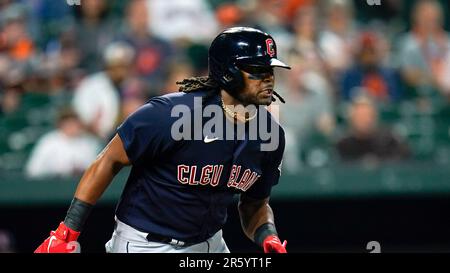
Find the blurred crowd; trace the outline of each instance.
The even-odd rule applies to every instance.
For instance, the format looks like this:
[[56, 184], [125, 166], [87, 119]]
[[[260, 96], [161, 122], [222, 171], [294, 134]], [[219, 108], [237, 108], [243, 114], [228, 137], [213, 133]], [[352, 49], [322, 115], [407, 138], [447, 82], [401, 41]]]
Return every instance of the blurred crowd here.
[[450, 164], [450, 67], [449, 2], [434, 0], [383, 0], [380, 6], [372, 6], [363, 0], [145, 0], [81, 0], [78, 6], [75, 1], [33, 0], [0, 0], [0, 167], [2, 171], [24, 171], [30, 178], [51, 175], [78, 175], [85, 169], [113, 134], [118, 124], [151, 97], [177, 91], [176, 81], [189, 77], [207, 75], [207, 53], [210, 42], [221, 30], [235, 25], [257, 27], [273, 35], [277, 42], [279, 58], [293, 66], [290, 72], [276, 73], [276, 89], [288, 102], [280, 106], [280, 121], [286, 131], [286, 151], [283, 166], [289, 173], [297, 173], [306, 167], [319, 167], [356, 162], [375, 163], [389, 161], [424, 160], [439, 164]]

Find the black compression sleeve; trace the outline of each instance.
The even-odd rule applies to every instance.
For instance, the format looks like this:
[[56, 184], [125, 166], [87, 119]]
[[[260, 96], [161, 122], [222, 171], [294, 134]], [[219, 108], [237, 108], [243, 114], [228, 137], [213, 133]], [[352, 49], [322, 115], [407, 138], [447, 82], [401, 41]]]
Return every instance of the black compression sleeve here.
[[93, 206], [93, 205], [87, 203], [76, 198], [74, 198], [67, 212], [64, 222], [66, 226], [76, 231], [80, 231], [83, 227], [85, 222], [88, 217]]
[[278, 235], [274, 224], [270, 223], [265, 223], [256, 229], [254, 236], [254, 241], [257, 245], [262, 246], [264, 240], [267, 236], [272, 235]]

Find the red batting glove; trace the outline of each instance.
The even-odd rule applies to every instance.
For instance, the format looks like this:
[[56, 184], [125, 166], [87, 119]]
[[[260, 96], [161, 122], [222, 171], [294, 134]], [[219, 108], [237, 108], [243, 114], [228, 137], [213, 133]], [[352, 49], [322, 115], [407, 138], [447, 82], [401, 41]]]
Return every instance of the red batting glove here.
[[287, 253], [286, 249], [287, 241], [285, 240], [282, 244], [278, 236], [274, 235], [270, 235], [266, 237], [266, 238], [263, 242], [263, 248], [265, 253]]
[[61, 222], [58, 228], [54, 231], [50, 231], [50, 236], [36, 249], [34, 253], [72, 253], [79, 252], [79, 245], [76, 241], [80, 234], [81, 233], [71, 229], [64, 224], [64, 222]]

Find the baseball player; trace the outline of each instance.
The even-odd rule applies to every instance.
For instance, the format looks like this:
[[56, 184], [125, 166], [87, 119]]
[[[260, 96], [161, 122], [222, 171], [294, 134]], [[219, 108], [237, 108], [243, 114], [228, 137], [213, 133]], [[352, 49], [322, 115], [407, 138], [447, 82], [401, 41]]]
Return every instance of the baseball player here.
[[[232, 203], [234, 194], [240, 194], [238, 207], [243, 232], [266, 252], [286, 253], [286, 240], [282, 244], [276, 232], [273, 213], [269, 201], [272, 186], [278, 183], [285, 143], [283, 130], [266, 109], [276, 98], [282, 99], [274, 90], [274, 67], [290, 68], [278, 59], [275, 40], [268, 34], [254, 28], [236, 27], [225, 30], [214, 39], [209, 49], [209, 73], [207, 77], [198, 77], [186, 79], [180, 82], [180, 92], [153, 98], [126, 119], [118, 128], [114, 137], [84, 174], [80, 181], [64, 220], [37, 249], [35, 253], [62, 252], [75, 252], [78, 245], [76, 241], [92, 208], [117, 173], [125, 166], [131, 165], [132, 169], [115, 212], [115, 226], [111, 239], [105, 244], [107, 253], [163, 253], [174, 252], [229, 253], [228, 248], [222, 236], [222, 228], [227, 218], [227, 207]], [[233, 130], [233, 139], [223, 136], [206, 134], [200, 129], [201, 137], [176, 139], [173, 134], [174, 125], [180, 120], [172, 114], [175, 107], [182, 106], [192, 112], [199, 110], [195, 102], [201, 99], [202, 107], [219, 107], [221, 123], [233, 128], [239, 125], [245, 125], [241, 137]], [[260, 149], [265, 140], [250, 138], [252, 125], [263, 116], [268, 116], [267, 124], [276, 134], [271, 136], [279, 141], [274, 149]], [[191, 135], [199, 134], [198, 130]]]

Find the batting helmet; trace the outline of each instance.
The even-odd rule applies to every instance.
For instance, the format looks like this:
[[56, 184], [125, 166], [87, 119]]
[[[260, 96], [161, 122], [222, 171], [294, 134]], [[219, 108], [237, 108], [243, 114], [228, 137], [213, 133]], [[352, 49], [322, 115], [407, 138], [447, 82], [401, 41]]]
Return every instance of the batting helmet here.
[[242, 75], [239, 67], [243, 65], [247, 66], [266, 67], [281, 67], [290, 69], [289, 66], [277, 59], [277, 49], [274, 39], [268, 34], [257, 29], [246, 27], [234, 27], [225, 30], [218, 35], [213, 41], [210, 46], [208, 59], [209, 65], [209, 77], [216, 81], [222, 88], [228, 91], [233, 95], [240, 91], [244, 86]]

